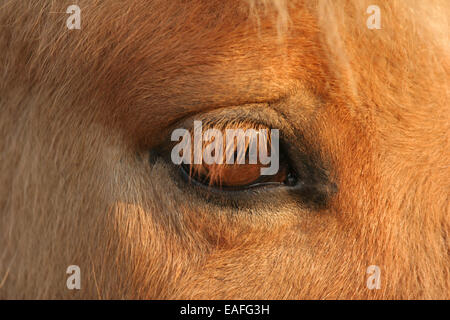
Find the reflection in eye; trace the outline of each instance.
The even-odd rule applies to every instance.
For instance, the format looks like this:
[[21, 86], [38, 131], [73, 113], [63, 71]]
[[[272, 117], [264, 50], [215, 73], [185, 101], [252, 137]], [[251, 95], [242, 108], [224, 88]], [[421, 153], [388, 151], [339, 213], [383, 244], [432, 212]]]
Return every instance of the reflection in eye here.
[[276, 184], [295, 185], [296, 179], [293, 173], [288, 171], [288, 167], [281, 167], [278, 173], [272, 176], [261, 175], [260, 171], [261, 165], [257, 164], [234, 164], [230, 165], [224, 164], [217, 164], [209, 165], [204, 164], [200, 165], [182, 165], [183, 170], [193, 179], [198, 182], [207, 186], [222, 189], [232, 189], [247, 188], [272, 184]]
[[[257, 135], [236, 136], [236, 139], [224, 139], [219, 142], [219, 147], [225, 151], [221, 153], [221, 161], [213, 163], [206, 161], [202, 159], [201, 163], [192, 164], [182, 164], [181, 167], [185, 174], [196, 182], [211, 188], [215, 188], [223, 190], [237, 190], [257, 187], [269, 185], [281, 185], [294, 186], [297, 182], [296, 176], [290, 168], [285, 155], [280, 151], [278, 156], [279, 168], [275, 174], [271, 175], [261, 175], [261, 169], [267, 167], [267, 163], [261, 163], [259, 156], [256, 156], [251, 160], [254, 155], [266, 154], [270, 155], [272, 142], [267, 130], [259, 130]], [[199, 151], [201, 153], [212, 144], [217, 143], [214, 137], [203, 142]], [[239, 145], [239, 138], [243, 138], [244, 143]], [[222, 130], [224, 138], [226, 135], [223, 129]], [[190, 159], [194, 159], [194, 155], [191, 155]], [[229, 159], [237, 160], [230, 162]]]

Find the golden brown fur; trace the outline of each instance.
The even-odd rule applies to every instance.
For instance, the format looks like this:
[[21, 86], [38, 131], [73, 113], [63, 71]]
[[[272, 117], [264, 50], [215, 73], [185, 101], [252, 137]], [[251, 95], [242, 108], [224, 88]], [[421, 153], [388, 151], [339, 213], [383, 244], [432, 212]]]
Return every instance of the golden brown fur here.
[[[369, 30], [365, 24], [370, 1], [251, 1], [191, 0], [75, 1], [82, 9], [82, 30], [67, 30], [65, 10], [73, 1], [28, 1], [0, 0], [0, 298], [216, 298], [371, 299], [450, 298], [449, 245], [449, 60], [448, 19], [450, 8], [448, 1], [380, 1], [382, 30]], [[149, 164], [147, 151], [164, 143], [176, 122], [204, 113], [220, 122], [234, 112], [266, 120], [290, 136], [297, 150], [309, 145], [324, 162], [339, 190], [325, 209], [315, 210], [286, 195], [233, 208], [192, 195], [171, 174], [170, 164], [159, 159]], [[73, 264], [81, 267], [82, 287], [80, 291], [66, 289], [66, 267]], [[366, 286], [368, 265], [381, 266], [382, 289], [370, 291]]]

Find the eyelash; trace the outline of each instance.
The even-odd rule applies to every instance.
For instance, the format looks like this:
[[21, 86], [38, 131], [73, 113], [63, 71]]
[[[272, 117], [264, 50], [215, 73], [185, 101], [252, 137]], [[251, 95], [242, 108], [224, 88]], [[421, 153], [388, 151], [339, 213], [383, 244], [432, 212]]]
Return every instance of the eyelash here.
[[[271, 182], [267, 176], [261, 176], [256, 180], [252, 183], [246, 185], [242, 185], [238, 187], [228, 186], [222, 186], [218, 188], [213, 186], [213, 182], [209, 182], [208, 184], [200, 182], [194, 178], [194, 174], [190, 173], [191, 169], [188, 169], [186, 165], [180, 165], [180, 169], [181, 173], [187, 182], [197, 184], [209, 189], [217, 189], [224, 192], [231, 191], [236, 191], [257, 188], [283, 186], [288, 186], [292, 187], [297, 184], [298, 178], [288, 164], [286, 170], [287, 172], [285, 181], [279, 182]], [[204, 181], [207, 182], [208, 180]]]
[[[279, 148], [279, 130], [273, 130], [260, 124], [248, 122], [239, 123], [238, 127], [234, 124], [207, 124], [207, 129], [203, 130], [202, 121], [194, 121], [194, 128], [189, 131], [185, 129], [178, 129], [171, 137], [171, 141], [177, 141], [172, 150], [171, 156], [173, 161], [181, 166], [181, 172], [189, 177], [188, 181], [195, 181], [208, 187], [222, 190], [226, 189], [239, 190], [269, 185], [293, 185], [295, 180], [292, 172]], [[212, 128], [213, 135], [204, 136], [205, 132], [210, 132]]]

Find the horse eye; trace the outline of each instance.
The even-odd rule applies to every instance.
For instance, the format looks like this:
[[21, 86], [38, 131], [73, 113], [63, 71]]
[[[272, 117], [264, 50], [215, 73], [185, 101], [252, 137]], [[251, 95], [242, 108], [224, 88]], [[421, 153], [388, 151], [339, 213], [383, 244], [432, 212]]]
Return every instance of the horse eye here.
[[[249, 158], [249, 145], [246, 145], [246, 149], [243, 154], [244, 160], [240, 162], [236, 161], [230, 164], [225, 161], [221, 163], [207, 163], [203, 161], [199, 164], [181, 164], [181, 168], [184, 176], [188, 176], [190, 180], [210, 188], [214, 188], [222, 190], [239, 190], [270, 185], [274, 186], [279, 185], [294, 186], [297, 182], [296, 175], [289, 165], [284, 154], [278, 155], [279, 163], [279, 169], [273, 174], [268, 175], [262, 174], [262, 169], [269, 165], [264, 165], [258, 161], [255, 163], [250, 163]], [[264, 149], [270, 153], [270, 140]], [[234, 153], [234, 159], [238, 159], [238, 151], [232, 150]], [[231, 151], [227, 147], [228, 152]]]
[[276, 175], [261, 175], [260, 169], [263, 167], [259, 164], [234, 164], [230, 165], [226, 164], [215, 164], [209, 165], [205, 164], [195, 165], [186, 165], [182, 164], [182, 169], [190, 178], [203, 185], [220, 189], [243, 189], [271, 184], [274, 185], [295, 185], [296, 179], [293, 172], [289, 172], [286, 166], [281, 167]]

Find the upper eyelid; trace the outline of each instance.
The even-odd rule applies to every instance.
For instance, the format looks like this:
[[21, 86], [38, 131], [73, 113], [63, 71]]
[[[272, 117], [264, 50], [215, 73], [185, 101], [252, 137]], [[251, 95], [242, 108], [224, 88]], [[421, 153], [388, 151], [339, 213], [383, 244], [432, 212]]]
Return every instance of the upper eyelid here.
[[[218, 129], [218, 127], [211, 124], [217, 124], [221, 127], [237, 128], [230, 125], [232, 124], [236, 124], [237, 119], [242, 123], [252, 124], [255, 127], [260, 127], [264, 129], [279, 129], [280, 135], [280, 142], [282, 142], [284, 136], [283, 131], [287, 128], [284, 123], [281, 124], [282, 115], [272, 113], [272, 117], [266, 116], [265, 112], [268, 110], [267, 104], [263, 104], [267, 107], [261, 111], [260, 107], [255, 107], [260, 104], [252, 104], [241, 107], [233, 106], [233, 107], [218, 109], [189, 116], [178, 121], [165, 130], [164, 136], [167, 136], [157, 146], [158, 150], [168, 151], [176, 142], [171, 141], [170, 137], [173, 131], [177, 129], [185, 129], [192, 133], [192, 130], [194, 121], [202, 121], [204, 132], [205, 130], [205, 125], [212, 129]], [[245, 108], [255, 109], [251, 112]], [[231, 108], [233, 112], [227, 112]], [[252, 127], [247, 125], [248, 129]]]
[[267, 103], [251, 103], [253, 104], [248, 104], [237, 106], [224, 107], [191, 114], [182, 118], [170, 125], [170, 132], [177, 128], [186, 128], [193, 124], [194, 120], [202, 121], [205, 124], [213, 123], [222, 125], [226, 124], [230, 124], [238, 120], [242, 122], [252, 123], [272, 129], [283, 129], [286, 125], [284, 117]]

